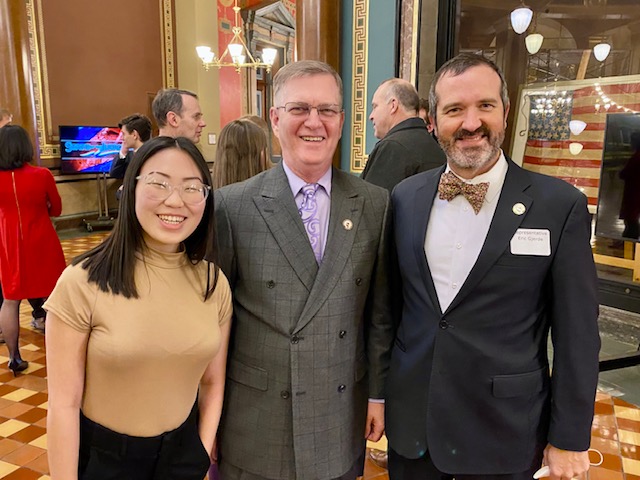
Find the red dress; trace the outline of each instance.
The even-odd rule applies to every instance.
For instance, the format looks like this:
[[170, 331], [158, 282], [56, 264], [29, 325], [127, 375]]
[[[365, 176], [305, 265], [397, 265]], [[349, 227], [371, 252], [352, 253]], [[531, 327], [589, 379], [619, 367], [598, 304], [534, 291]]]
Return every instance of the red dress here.
[[17, 169], [0, 171], [0, 281], [5, 298], [12, 300], [46, 297], [50, 294], [65, 266], [64, 254], [50, 217], [60, 215], [62, 210], [61, 199], [56, 187], [54, 178], [48, 169], [27, 164]]

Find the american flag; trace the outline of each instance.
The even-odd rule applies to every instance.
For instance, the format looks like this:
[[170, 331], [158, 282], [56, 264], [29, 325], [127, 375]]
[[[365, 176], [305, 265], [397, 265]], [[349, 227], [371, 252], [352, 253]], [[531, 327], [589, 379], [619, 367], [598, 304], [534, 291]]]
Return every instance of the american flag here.
[[[597, 206], [597, 202], [607, 114], [623, 113], [640, 111], [640, 83], [624, 83], [601, 85], [595, 82], [593, 86], [561, 91], [538, 92], [530, 95], [529, 129], [523, 161], [524, 168], [563, 179], [582, 191], [588, 198], [589, 205]], [[570, 132], [569, 125], [570, 120], [581, 120], [588, 125], [578, 136]], [[570, 152], [569, 147], [571, 143], [581, 143], [582, 149], [576, 156]]]

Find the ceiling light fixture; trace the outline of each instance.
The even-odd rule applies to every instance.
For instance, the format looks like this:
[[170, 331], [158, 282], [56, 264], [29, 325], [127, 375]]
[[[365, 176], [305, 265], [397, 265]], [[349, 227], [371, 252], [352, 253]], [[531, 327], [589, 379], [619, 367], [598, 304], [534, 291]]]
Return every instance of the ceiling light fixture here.
[[569, 150], [572, 155], [576, 155], [580, 154], [583, 149], [583, 145], [581, 143], [573, 142], [569, 144]]
[[593, 52], [596, 59], [601, 62], [605, 60], [609, 54], [611, 49], [611, 45], [609, 43], [603, 42], [598, 44], [593, 47]]
[[525, 44], [528, 52], [533, 55], [537, 53], [540, 49], [542, 45], [544, 39], [543, 35], [538, 33], [528, 34], [525, 40]]
[[513, 10], [510, 15], [511, 23], [513, 29], [517, 34], [521, 34], [526, 31], [530, 24], [533, 16], [533, 11], [529, 8], [522, 5], [522, 6]]
[[580, 120], [572, 120], [569, 122], [569, 126], [571, 133], [577, 136], [581, 134], [585, 129], [587, 125], [584, 121]]
[[269, 73], [277, 55], [277, 50], [273, 48], [264, 48], [262, 51], [262, 59], [256, 58], [250, 52], [242, 36], [242, 29], [239, 25], [238, 17], [240, 8], [235, 0], [233, 9], [235, 14], [234, 26], [232, 28], [233, 36], [231, 40], [221, 56], [216, 58], [215, 53], [207, 46], [197, 46], [196, 51], [206, 70], [212, 67], [234, 67], [238, 73], [241, 68], [265, 68]]

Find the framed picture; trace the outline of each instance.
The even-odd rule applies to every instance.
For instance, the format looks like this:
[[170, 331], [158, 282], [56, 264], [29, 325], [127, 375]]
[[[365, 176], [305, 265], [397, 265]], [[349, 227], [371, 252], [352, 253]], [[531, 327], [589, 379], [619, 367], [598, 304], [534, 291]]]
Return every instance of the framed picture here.
[[521, 88], [517, 108], [517, 114], [511, 156], [514, 161], [527, 169], [559, 178], [573, 185], [587, 196], [590, 213], [596, 213], [601, 184], [601, 172], [605, 150], [605, 132], [608, 122], [613, 128], [618, 122], [609, 118], [636, 112], [640, 103], [640, 75], [627, 76], [577, 80], [528, 85]]

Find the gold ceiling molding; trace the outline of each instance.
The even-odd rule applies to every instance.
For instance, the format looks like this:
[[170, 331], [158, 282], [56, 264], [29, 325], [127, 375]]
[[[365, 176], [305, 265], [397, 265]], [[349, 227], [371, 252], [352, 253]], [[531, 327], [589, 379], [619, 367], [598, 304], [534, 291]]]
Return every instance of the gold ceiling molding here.
[[46, 60], [46, 52], [44, 40], [43, 16], [41, 0], [26, 0], [27, 24], [29, 35], [29, 54], [32, 77], [38, 140], [40, 159], [51, 159], [60, 157], [59, 144], [52, 141], [53, 132], [52, 127], [48, 78], [48, 72]]
[[352, 66], [352, 117], [351, 140], [351, 163], [350, 168], [352, 172], [362, 172], [366, 163], [367, 158], [365, 154], [366, 140], [367, 100], [367, 85], [368, 27], [369, 0], [354, 0], [353, 7]]
[[163, 84], [164, 88], [175, 88], [175, 48], [174, 27], [173, 23], [174, 19], [174, 7], [173, 0], [160, 0], [161, 22], [161, 38], [163, 39], [162, 52], [163, 74]]

